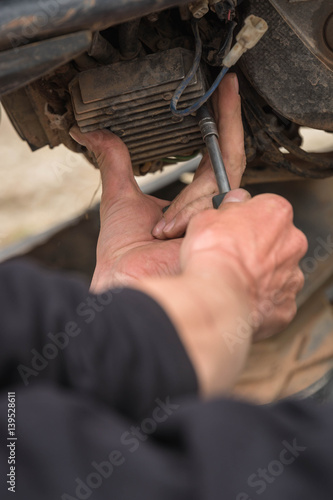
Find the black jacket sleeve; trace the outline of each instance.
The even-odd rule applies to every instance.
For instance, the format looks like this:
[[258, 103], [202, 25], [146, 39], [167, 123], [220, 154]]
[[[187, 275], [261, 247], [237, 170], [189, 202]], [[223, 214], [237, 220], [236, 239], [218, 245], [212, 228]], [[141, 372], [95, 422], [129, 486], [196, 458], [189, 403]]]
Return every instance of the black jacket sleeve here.
[[87, 288], [80, 283], [51, 273], [42, 273], [24, 264], [8, 264], [0, 267], [0, 301], [2, 313], [0, 319], [1, 344], [0, 359], [0, 380], [8, 386], [19, 384], [29, 387], [37, 383], [48, 381], [86, 395], [92, 395], [133, 420], [142, 418], [151, 408], [156, 397], [177, 396], [197, 393], [197, 383], [195, 373], [177, 334], [171, 322], [158, 304], [145, 294], [129, 289], [117, 289], [95, 297], [89, 294]]
[[[7, 266], [0, 269], [0, 293], [2, 312], [0, 320], [1, 351], [0, 360], [2, 390], [0, 398], [0, 487], [1, 499], [13, 498], [9, 481], [14, 480], [17, 499], [22, 500], [110, 500], [189, 500], [253, 500], [259, 498], [273, 500], [331, 500], [333, 489], [333, 435], [332, 406], [318, 408], [305, 403], [287, 402], [269, 407], [257, 407], [230, 400], [219, 400], [203, 403], [196, 399], [196, 381], [193, 370], [175, 331], [165, 314], [155, 302], [140, 293], [128, 290], [113, 292], [111, 302], [101, 310], [87, 313], [86, 306], [76, 309], [90, 297], [82, 285], [51, 275], [41, 275], [28, 268]], [[8, 391], [15, 391], [16, 417], [15, 439], [9, 436], [7, 427]], [[25, 365], [35, 372], [23, 381], [17, 365]], [[13, 451], [15, 456], [15, 471], [8, 472]], [[57, 336], [58, 345], [50, 333], [64, 333], [68, 336]], [[57, 355], [55, 350], [44, 346], [53, 342], [58, 348]], [[36, 352], [42, 354], [34, 364], [32, 359]]]

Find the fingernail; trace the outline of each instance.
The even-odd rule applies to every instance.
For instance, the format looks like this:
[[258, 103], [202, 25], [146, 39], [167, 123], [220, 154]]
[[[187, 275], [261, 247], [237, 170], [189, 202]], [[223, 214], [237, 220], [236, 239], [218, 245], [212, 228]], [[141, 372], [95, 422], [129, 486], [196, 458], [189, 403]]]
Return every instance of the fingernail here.
[[238, 95], [239, 93], [239, 83], [237, 75], [235, 74], [233, 78], [233, 81], [235, 89]]
[[175, 225], [175, 220], [173, 220], [168, 224], [166, 225], [163, 232], [166, 233], [170, 232], [174, 227]]
[[83, 146], [85, 145], [75, 129], [76, 128], [72, 128], [69, 132], [69, 134], [72, 138], [75, 141], [79, 144]]
[[223, 201], [223, 204], [228, 203], [236, 202], [238, 203], [247, 201], [251, 199], [251, 195], [246, 190], [242, 189], [237, 189], [227, 194]]
[[152, 232], [152, 234], [154, 237], [158, 237], [161, 236], [166, 225], [166, 222], [163, 218], [155, 227]]

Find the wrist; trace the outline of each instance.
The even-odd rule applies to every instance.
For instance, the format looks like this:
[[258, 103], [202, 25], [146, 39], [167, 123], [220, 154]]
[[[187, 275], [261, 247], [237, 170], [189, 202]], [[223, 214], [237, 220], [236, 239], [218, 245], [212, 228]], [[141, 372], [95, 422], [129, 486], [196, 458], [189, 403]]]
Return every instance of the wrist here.
[[204, 396], [212, 396], [228, 392], [234, 385], [244, 365], [251, 342], [253, 332], [250, 328], [246, 335], [237, 333], [237, 328], [246, 321], [248, 310], [240, 296], [226, 284], [217, 290], [213, 285], [214, 281], [209, 275], [199, 277], [190, 273], [184, 273], [179, 276], [171, 278], [145, 280], [134, 286], [153, 297], [165, 310], [174, 324], [193, 364], [197, 374], [201, 391]]

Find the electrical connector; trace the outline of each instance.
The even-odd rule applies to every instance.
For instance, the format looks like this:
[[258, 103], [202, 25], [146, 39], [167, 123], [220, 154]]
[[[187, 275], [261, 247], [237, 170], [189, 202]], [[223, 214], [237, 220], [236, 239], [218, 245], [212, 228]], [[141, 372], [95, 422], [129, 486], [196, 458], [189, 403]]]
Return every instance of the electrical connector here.
[[208, 0], [197, 0], [189, 4], [189, 9], [195, 19], [200, 19], [206, 15], [209, 11], [209, 5]]
[[241, 30], [236, 37], [237, 42], [223, 61], [223, 65], [229, 68], [236, 64], [243, 54], [248, 50], [253, 48], [260, 40], [268, 30], [268, 25], [265, 20], [256, 16], [252, 15], [246, 18], [244, 27]]

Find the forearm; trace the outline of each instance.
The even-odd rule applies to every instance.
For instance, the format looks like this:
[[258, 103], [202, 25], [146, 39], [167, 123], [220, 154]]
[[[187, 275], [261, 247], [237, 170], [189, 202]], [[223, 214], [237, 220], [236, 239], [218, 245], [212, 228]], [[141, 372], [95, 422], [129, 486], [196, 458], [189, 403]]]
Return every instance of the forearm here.
[[227, 283], [218, 289], [212, 287], [209, 280], [204, 277], [200, 279], [190, 273], [181, 276], [144, 280], [135, 286], [155, 299], [165, 310], [174, 324], [193, 364], [197, 374], [202, 395], [207, 396], [212, 396], [228, 392], [233, 386], [245, 363], [251, 342], [253, 333], [250, 326], [244, 332], [244, 325], [250, 311], [245, 300], [230, 287]]

